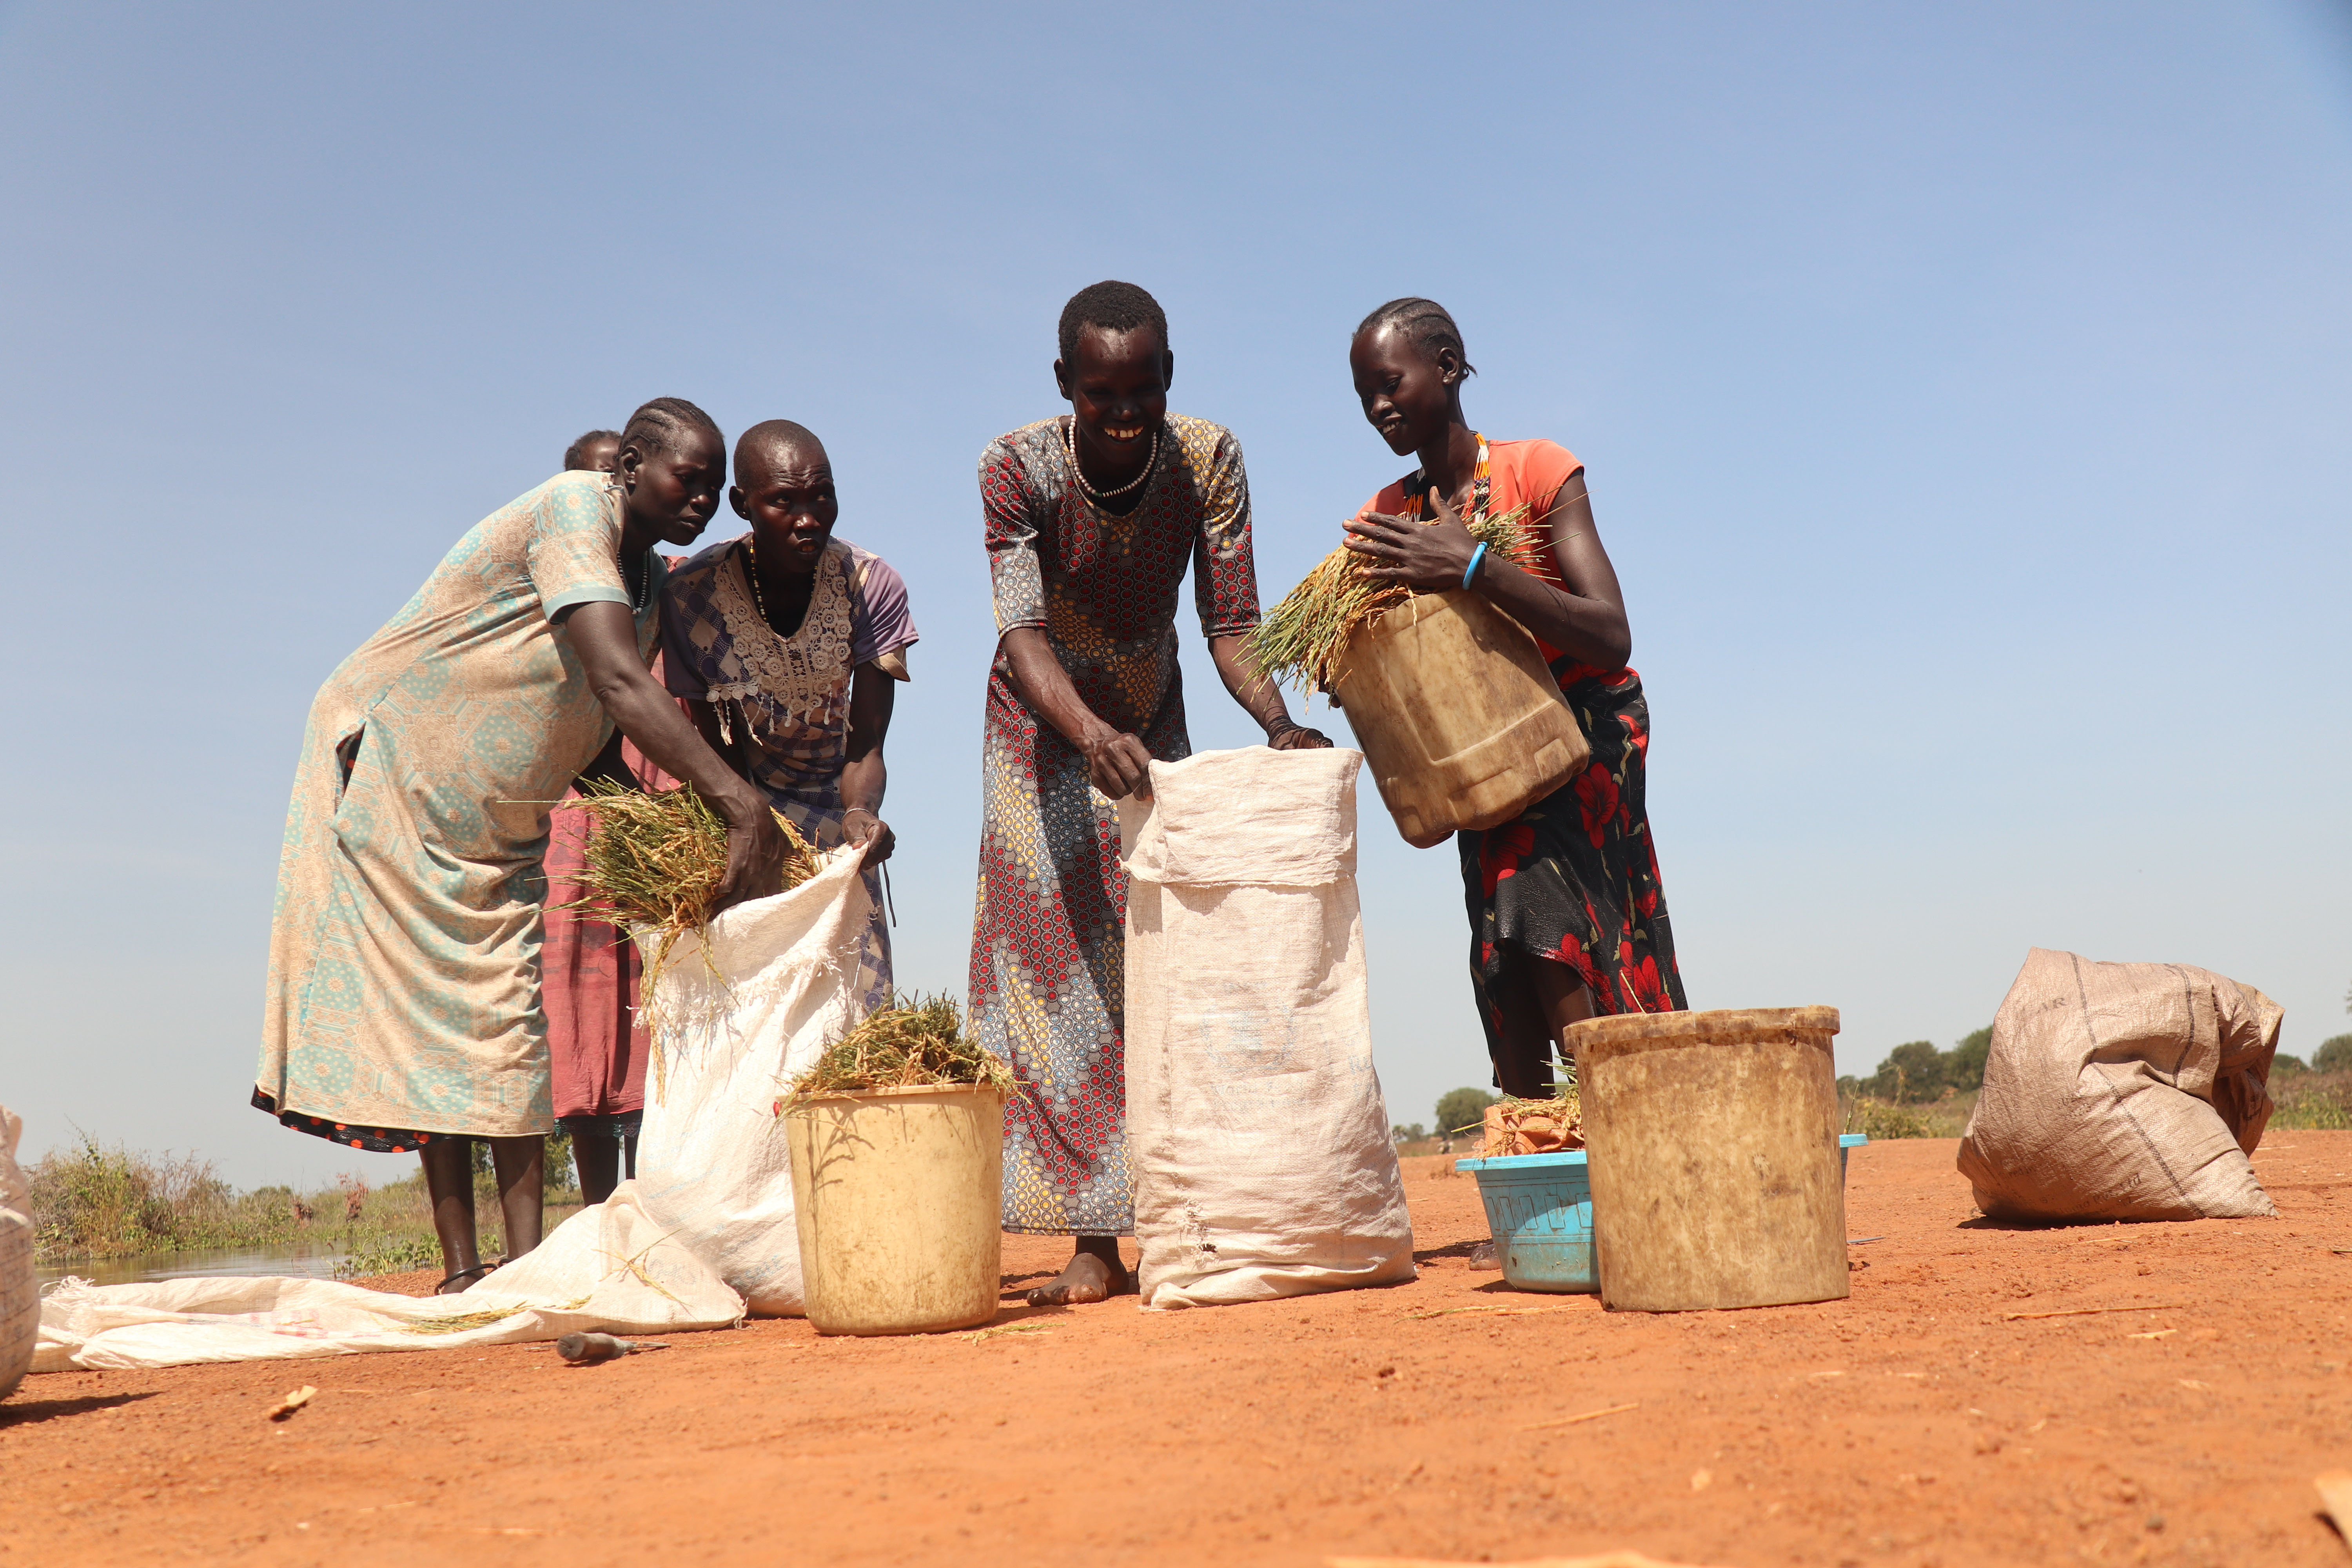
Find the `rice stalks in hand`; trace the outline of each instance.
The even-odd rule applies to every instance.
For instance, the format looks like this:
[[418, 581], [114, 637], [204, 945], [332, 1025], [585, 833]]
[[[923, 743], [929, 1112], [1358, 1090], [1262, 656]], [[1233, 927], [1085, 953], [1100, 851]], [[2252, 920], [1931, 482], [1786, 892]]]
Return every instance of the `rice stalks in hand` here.
[[[580, 879], [593, 896], [593, 905], [624, 925], [665, 931], [702, 932], [708, 926], [711, 904], [726, 869], [728, 828], [717, 814], [690, 786], [655, 795], [631, 789], [606, 779], [589, 780], [575, 805], [595, 816]], [[787, 891], [818, 874], [818, 857], [786, 817], [774, 814], [787, 844], [782, 887]]]
[[789, 1086], [773, 1108], [780, 1116], [799, 1103], [825, 1095], [899, 1087], [992, 1085], [1009, 1094], [1016, 1088], [1011, 1069], [1003, 1060], [963, 1036], [959, 1006], [952, 996], [894, 994], [889, 1006], [877, 1010], [826, 1047], [816, 1062]]
[[[1246, 637], [1242, 650], [1245, 663], [1258, 672], [1309, 693], [1332, 691], [1349, 643], [1357, 631], [1422, 593], [1404, 584], [1370, 578], [1366, 573], [1374, 559], [1343, 546], [1331, 552]], [[1535, 570], [1548, 543], [1533, 524], [1529, 507], [1523, 505], [1501, 514], [1467, 520], [1471, 533], [1488, 546], [1489, 553], [1525, 570]]]
[[[663, 1088], [665, 1021], [660, 1005], [661, 981], [674, 943], [684, 933], [706, 940], [712, 904], [726, 870], [728, 829], [724, 822], [690, 786], [651, 795], [608, 780], [587, 780], [575, 805], [595, 816], [579, 879], [589, 896], [568, 908], [616, 923], [645, 947], [644, 933], [653, 933], [645, 959], [645, 984], [641, 1011], [652, 1045], [657, 1097]], [[814, 877], [822, 867], [818, 855], [781, 812], [775, 815], [786, 844], [782, 887], [786, 891]], [[702, 948], [707, 967], [710, 962], [707, 939]]]

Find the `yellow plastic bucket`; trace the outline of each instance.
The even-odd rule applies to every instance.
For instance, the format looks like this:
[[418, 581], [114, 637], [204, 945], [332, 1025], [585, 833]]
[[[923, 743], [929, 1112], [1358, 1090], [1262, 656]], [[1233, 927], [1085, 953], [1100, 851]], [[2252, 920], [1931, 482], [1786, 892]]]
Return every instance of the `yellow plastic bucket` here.
[[992, 1086], [888, 1089], [824, 1096], [795, 1105], [785, 1113], [808, 1321], [823, 1334], [880, 1335], [938, 1331], [985, 1324], [996, 1315], [1000, 1293], [1003, 1095]]

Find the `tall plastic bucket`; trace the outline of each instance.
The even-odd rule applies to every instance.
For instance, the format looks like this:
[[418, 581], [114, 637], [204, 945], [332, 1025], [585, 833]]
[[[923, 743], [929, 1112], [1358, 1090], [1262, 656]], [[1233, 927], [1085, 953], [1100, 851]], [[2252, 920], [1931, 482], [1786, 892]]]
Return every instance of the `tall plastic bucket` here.
[[1662, 1311], [1759, 1306], [1842, 1299], [1850, 1294], [1837, 1102], [1830, 1045], [1839, 1024], [1834, 1007], [1622, 1015], [1571, 1025], [1563, 1037], [1576, 1057], [1593, 1204], [1593, 1227], [1602, 1300], [1609, 1308]]
[[1475, 1177], [1506, 1282], [1514, 1289], [1537, 1292], [1592, 1293], [1600, 1289], [1592, 1243], [1593, 1211], [1586, 1153], [1580, 1151], [1457, 1160], [1456, 1168]]
[[992, 1087], [887, 1089], [827, 1096], [797, 1104], [785, 1114], [807, 1317], [822, 1334], [881, 1335], [945, 1331], [986, 1323], [996, 1315], [1000, 1297], [1003, 1095]]
[[1334, 693], [1345, 710], [1384, 803], [1408, 842], [1427, 848], [1459, 830], [1481, 830], [1510, 820], [1583, 771], [1591, 754], [1588, 742], [1530, 634], [1478, 595], [1459, 590], [1418, 595], [1354, 635], [1340, 663]]

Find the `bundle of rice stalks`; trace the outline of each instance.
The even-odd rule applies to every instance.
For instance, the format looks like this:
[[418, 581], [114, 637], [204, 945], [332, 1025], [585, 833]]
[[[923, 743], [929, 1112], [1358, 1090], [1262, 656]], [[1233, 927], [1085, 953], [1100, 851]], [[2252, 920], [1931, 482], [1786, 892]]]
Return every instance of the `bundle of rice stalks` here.
[[894, 995], [889, 1005], [872, 1014], [827, 1047], [814, 1065], [793, 1082], [774, 1108], [779, 1115], [800, 1102], [823, 1095], [889, 1088], [990, 1084], [1011, 1094], [1015, 1081], [1006, 1062], [961, 1035], [960, 1009], [952, 995]]
[[[1327, 556], [1246, 637], [1244, 659], [1255, 670], [1309, 693], [1332, 691], [1348, 643], [1357, 630], [1419, 595], [1419, 591], [1400, 584], [1372, 579], [1365, 573], [1373, 559], [1342, 546]], [[1532, 523], [1529, 509], [1523, 505], [1499, 515], [1472, 519], [1467, 525], [1492, 554], [1527, 570], [1534, 569], [1548, 543]]]
[[[588, 841], [581, 880], [593, 896], [580, 907], [591, 907], [624, 924], [656, 930], [668, 936], [707, 929], [712, 900], [727, 868], [727, 827], [711, 807], [689, 786], [654, 795], [633, 790], [606, 780], [594, 780], [576, 805], [595, 814], [596, 826]], [[781, 813], [775, 815], [787, 844], [782, 886], [787, 890], [816, 875], [820, 866], [814, 851]]]

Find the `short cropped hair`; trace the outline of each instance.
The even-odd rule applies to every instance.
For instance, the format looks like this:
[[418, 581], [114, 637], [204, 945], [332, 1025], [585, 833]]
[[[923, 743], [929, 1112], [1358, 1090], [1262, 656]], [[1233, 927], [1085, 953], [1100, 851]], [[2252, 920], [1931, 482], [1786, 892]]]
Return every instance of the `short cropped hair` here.
[[1090, 326], [1109, 332], [1126, 332], [1148, 325], [1156, 331], [1163, 352], [1169, 347], [1167, 321], [1161, 307], [1150, 294], [1138, 285], [1116, 280], [1105, 280], [1087, 287], [1070, 298], [1061, 313], [1058, 329], [1058, 353], [1066, 365], [1074, 362], [1080, 329]]
[[621, 439], [620, 432], [609, 429], [596, 429], [586, 432], [573, 441], [566, 449], [562, 460], [565, 470], [585, 469], [588, 466], [586, 462], [587, 449], [593, 445], [602, 440], [610, 439], [617, 446]]

